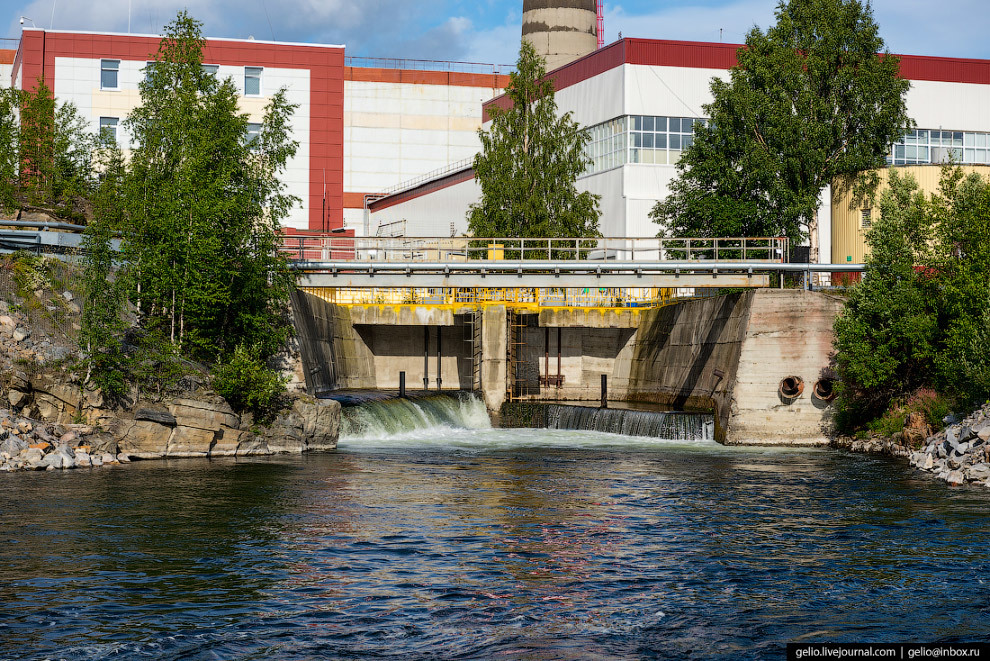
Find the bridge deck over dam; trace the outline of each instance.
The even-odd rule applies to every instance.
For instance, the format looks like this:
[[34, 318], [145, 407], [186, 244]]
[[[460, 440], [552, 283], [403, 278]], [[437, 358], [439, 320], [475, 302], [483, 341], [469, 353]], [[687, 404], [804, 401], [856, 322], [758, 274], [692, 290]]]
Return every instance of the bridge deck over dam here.
[[[437, 245], [412, 254], [389, 248], [389, 258], [379, 241], [374, 254], [358, 243], [336, 243], [296, 252], [312, 259], [297, 261], [300, 289], [293, 298], [293, 308], [308, 389], [316, 395], [339, 389], [399, 389], [402, 374], [409, 389], [480, 391], [490, 411], [497, 415], [506, 401], [601, 402], [603, 377], [608, 401], [716, 413], [716, 438], [725, 443], [824, 443], [830, 419], [832, 323], [842, 304], [835, 296], [798, 289], [772, 289], [782, 272], [861, 271], [861, 265], [813, 265], [784, 263], [785, 246], [769, 243], [761, 248], [767, 259], [757, 259], [738, 239], [715, 245], [670, 247], [647, 260], [590, 239], [569, 239], [570, 253], [552, 243], [525, 249], [506, 240], [473, 239], [487, 259], [470, 259], [470, 244], [455, 245], [443, 261]], [[733, 287], [732, 294], [701, 296], [713, 288]]]

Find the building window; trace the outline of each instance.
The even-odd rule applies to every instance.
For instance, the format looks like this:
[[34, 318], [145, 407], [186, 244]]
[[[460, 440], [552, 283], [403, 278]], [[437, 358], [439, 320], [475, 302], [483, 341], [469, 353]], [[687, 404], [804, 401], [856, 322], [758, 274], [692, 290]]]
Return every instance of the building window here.
[[109, 142], [117, 142], [117, 129], [119, 121], [119, 118], [115, 117], [100, 117], [99, 124], [99, 132], [100, 138]]
[[887, 165], [937, 164], [952, 161], [961, 164], [990, 164], [990, 134], [983, 132], [972, 132], [921, 129], [907, 132], [902, 139], [893, 145], [887, 157]]
[[592, 162], [586, 174], [603, 171], [628, 163], [657, 164], [675, 164], [679, 159], [682, 151], [693, 144], [694, 132], [698, 127], [707, 125], [707, 119], [634, 115], [614, 119], [587, 129], [591, 137], [586, 150], [586, 155]]
[[258, 143], [260, 137], [262, 125], [259, 123], [248, 123], [246, 137], [245, 141], [247, 145], [251, 146], [252, 149], [256, 149], [260, 146]]
[[245, 67], [244, 80], [244, 94], [247, 96], [261, 96], [261, 88], [262, 67]]
[[214, 76], [214, 77], [218, 76], [219, 70], [219, 65], [204, 64], [201, 65], [203, 73]]
[[872, 208], [863, 208], [861, 211], [861, 229], [867, 229], [871, 228], [872, 224]]
[[120, 60], [109, 60], [105, 59], [101, 61], [101, 89], [108, 90], [114, 90], [119, 89], [118, 81]]
[[150, 81], [152, 77], [156, 63], [156, 62], [152, 61], [146, 62], [143, 70], [145, 75], [145, 81]]

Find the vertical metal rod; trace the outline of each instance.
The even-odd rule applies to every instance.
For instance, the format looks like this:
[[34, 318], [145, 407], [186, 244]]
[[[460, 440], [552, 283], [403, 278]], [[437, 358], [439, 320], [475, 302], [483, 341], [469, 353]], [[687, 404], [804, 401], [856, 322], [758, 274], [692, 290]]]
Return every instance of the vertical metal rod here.
[[406, 371], [399, 371], [399, 398], [405, 398], [406, 394]]
[[607, 408], [607, 374], [601, 374], [601, 408], [603, 409]]
[[561, 347], [562, 327], [558, 326], [557, 333], [557, 388], [559, 389], [562, 384], [561, 359]]
[[442, 342], [441, 338], [442, 334], [442, 326], [437, 326], [437, 342], [436, 340], [437, 347], [437, 379], [436, 379], [438, 391], [442, 390], [442, 365], [441, 361], [442, 357]]
[[428, 366], [429, 360], [429, 326], [424, 326], [424, 367], [423, 380], [424, 390], [429, 390], [429, 370]]

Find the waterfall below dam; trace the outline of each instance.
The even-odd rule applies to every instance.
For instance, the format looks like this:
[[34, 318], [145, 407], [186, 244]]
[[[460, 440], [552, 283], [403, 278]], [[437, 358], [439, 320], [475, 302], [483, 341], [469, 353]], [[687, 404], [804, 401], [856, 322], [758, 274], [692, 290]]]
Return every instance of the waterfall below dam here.
[[[491, 430], [491, 422], [483, 400], [472, 393], [423, 394], [400, 398], [382, 393], [364, 393], [342, 393], [332, 397], [342, 402], [341, 438], [350, 440], [390, 438], [421, 434], [433, 430], [439, 433], [452, 430]], [[710, 414], [594, 408], [581, 406], [538, 403], [539, 415], [532, 417], [529, 426], [558, 430], [576, 430], [677, 441], [714, 441], [714, 417]]]
[[596, 431], [605, 433], [683, 441], [714, 441], [715, 427], [713, 415], [701, 413], [646, 411], [619, 409], [609, 409], [551, 404], [547, 405], [546, 418], [546, 427], [551, 429]]
[[341, 437], [347, 439], [379, 439], [431, 429], [490, 429], [491, 424], [484, 401], [470, 393], [445, 394], [424, 395], [408, 398], [390, 398], [370, 397], [364, 401], [352, 395], [342, 399]]

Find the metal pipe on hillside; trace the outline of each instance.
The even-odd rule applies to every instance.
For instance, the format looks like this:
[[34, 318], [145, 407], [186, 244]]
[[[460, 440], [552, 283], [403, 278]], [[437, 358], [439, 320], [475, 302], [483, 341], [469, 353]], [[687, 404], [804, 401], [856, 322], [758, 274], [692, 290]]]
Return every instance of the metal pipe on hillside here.
[[82, 232], [86, 229], [84, 226], [60, 222], [28, 221], [0, 220], [0, 227], [25, 227], [36, 228], [44, 230], [63, 230], [75, 232]]

